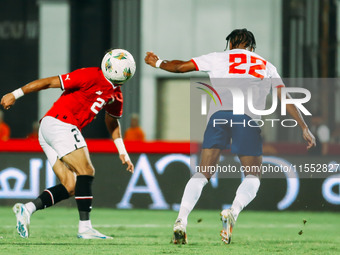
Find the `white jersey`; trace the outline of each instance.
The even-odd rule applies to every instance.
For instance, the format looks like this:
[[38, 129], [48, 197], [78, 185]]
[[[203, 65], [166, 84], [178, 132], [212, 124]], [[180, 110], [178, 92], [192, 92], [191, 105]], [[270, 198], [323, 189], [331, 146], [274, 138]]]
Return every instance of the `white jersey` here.
[[216, 52], [196, 57], [192, 59], [198, 71], [207, 72], [211, 80], [211, 84], [217, 92], [221, 99], [222, 103], [221, 105], [211, 102], [208, 117], [210, 117], [215, 112], [221, 110], [233, 110], [233, 97], [230, 88], [236, 88], [242, 91], [244, 98], [244, 113], [254, 119], [258, 119], [261, 117], [254, 114], [249, 110], [248, 101], [248, 95], [251, 91], [253, 106], [256, 110], [264, 110], [266, 105], [266, 97], [270, 92], [271, 88], [284, 86], [284, 84], [274, 65], [264, 59], [256, 53], [241, 49], [234, 49], [222, 52]]

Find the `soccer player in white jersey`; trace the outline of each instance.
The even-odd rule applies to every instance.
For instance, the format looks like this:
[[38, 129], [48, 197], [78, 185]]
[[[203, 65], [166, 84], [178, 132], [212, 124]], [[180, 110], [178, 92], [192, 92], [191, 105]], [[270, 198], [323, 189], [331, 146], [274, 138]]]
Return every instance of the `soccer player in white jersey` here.
[[[216, 52], [194, 58], [188, 61], [174, 60], [170, 61], [162, 60], [152, 52], [146, 52], [145, 62], [151, 66], [170, 72], [182, 73], [194, 71], [208, 72], [212, 85], [216, 90], [219, 79], [211, 78], [244, 78], [242, 79], [225, 79], [227, 83], [239, 87], [245, 95], [250, 87], [257, 89], [257, 94], [253, 96], [254, 108], [262, 111], [265, 107], [266, 96], [270, 93], [271, 87], [277, 89], [277, 95], [281, 100], [281, 89], [284, 85], [274, 66], [263, 58], [254, 53], [256, 44], [254, 34], [246, 29], [236, 29], [230, 33], [226, 39], [230, 49], [223, 52]], [[262, 141], [259, 127], [253, 127], [238, 125], [229, 126], [225, 125], [213, 125], [213, 119], [226, 119], [230, 122], [247, 122], [252, 119], [258, 119], [258, 117], [250, 112], [245, 104], [244, 115], [234, 115], [232, 100], [228, 100], [228, 94], [222, 95], [223, 107], [215, 108], [211, 103], [209, 119], [204, 136], [201, 156], [200, 169], [205, 169], [209, 166], [216, 166], [220, 155], [221, 151], [231, 144], [231, 152], [238, 155], [242, 166], [246, 167], [257, 166], [259, 170], [262, 163]], [[244, 179], [237, 189], [235, 198], [230, 209], [222, 210], [221, 215], [223, 226], [221, 233], [222, 240], [225, 244], [230, 244], [232, 231], [239, 214], [255, 197], [260, 185], [260, 171], [246, 171]], [[203, 187], [207, 184], [213, 173], [206, 171], [202, 171], [194, 174], [185, 187], [178, 216], [175, 222], [173, 244], [187, 244], [186, 228], [188, 216], [199, 199]], [[286, 108], [289, 114], [297, 121], [303, 132], [303, 138], [308, 142], [307, 149], [315, 145], [315, 139], [309, 130], [299, 110], [291, 103]]]

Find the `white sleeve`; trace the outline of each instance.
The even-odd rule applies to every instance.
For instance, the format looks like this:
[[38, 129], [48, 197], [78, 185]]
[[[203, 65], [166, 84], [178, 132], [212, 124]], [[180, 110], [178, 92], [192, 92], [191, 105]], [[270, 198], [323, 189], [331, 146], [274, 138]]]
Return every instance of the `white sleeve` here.
[[269, 76], [271, 79], [272, 88], [285, 86], [280, 76], [277, 71], [276, 67], [269, 62], [267, 62], [267, 67]]
[[212, 70], [214, 62], [215, 62], [216, 54], [216, 52], [215, 52], [213, 53], [212, 53], [204, 55], [198, 57], [192, 58], [192, 60], [196, 67], [196, 70], [199, 71], [208, 72]]

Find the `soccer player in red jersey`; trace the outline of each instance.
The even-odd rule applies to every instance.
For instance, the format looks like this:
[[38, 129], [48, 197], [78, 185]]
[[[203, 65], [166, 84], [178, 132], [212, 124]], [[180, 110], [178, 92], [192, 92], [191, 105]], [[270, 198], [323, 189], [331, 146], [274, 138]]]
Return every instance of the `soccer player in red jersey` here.
[[[112, 237], [104, 235], [91, 227], [90, 214], [93, 197], [91, 187], [94, 176], [95, 170], [91, 162], [86, 142], [81, 133], [81, 129], [91, 122], [102, 108], [106, 110], [105, 120], [107, 128], [113, 139], [119, 152], [122, 163], [127, 165], [127, 171], [133, 172], [134, 167], [126, 151], [122, 138], [118, 119], [122, 116], [123, 102], [123, 96], [120, 88], [121, 82], [117, 83], [113, 80], [108, 79], [106, 73], [113, 66], [107, 64], [114, 50], [106, 54], [103, 59], [102, 68], [82, 68], [66, 74], [37, 80], [29, 83], [21, 88], [3, 96], [1, 103], [4, 109], [8, 110], [18, 98], [26, 94], [50, 88], [61, 88], [64, 92], [42, 119], [39, 130], [39, 141], [56, 175], [61, 183], [44, 191], [34, 201], [24, 204], [17, 203], [13, 208], [17, 218], [17, 231], [21, 237], [27, 238], [29, 234], [30, 217], [34, 212], [51, 206], [74, 195], [76, 200], [80, 219], [78, 233], [78, 238], [91, 239], [112, 239]], [[126, 58], [130, 58], [133, 65], [131, 69], [135, 70], [135, 65], [132, 55], [126, 51], [121, 50]], [[127, 79], [132, 77], [133, 73], [128, 72]]]

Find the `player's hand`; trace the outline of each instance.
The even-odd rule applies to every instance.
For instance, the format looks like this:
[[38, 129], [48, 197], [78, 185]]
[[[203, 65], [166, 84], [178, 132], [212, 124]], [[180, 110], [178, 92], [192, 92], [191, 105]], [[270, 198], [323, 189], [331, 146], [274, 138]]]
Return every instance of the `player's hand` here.
[[1, 104], [4, 109], [6, 110], [10, 109], [11, 106], [14, 105], [14, 104], [16, 100], [13, 94], [11, 93], [7, 93], [9, 94], [4, 95], [1, 100]]
[[152, 52], [147, 52], [146, 55], [145, 60], [144, 58], [145, 63], [153, 67], [155, 67], [156, 63], [159, 59], [157, 55], [156, 55]]
[[314, 135], [312, 134], [308, 128], [304, 128], [303, 131], [303, 138], [307, 141], [308, 145], [307, 144], [307, 149], [309, 149], [316, 146], [316, 143]]
[[125, 160], [125, 154], [122, 154], [119, 156], [121, 160], [123, 165], [126, 164], [127, 164], [127, 168], [126, 170], [132, 173], [134, 172], [134, 167], [133, 163], [129, 160]]

